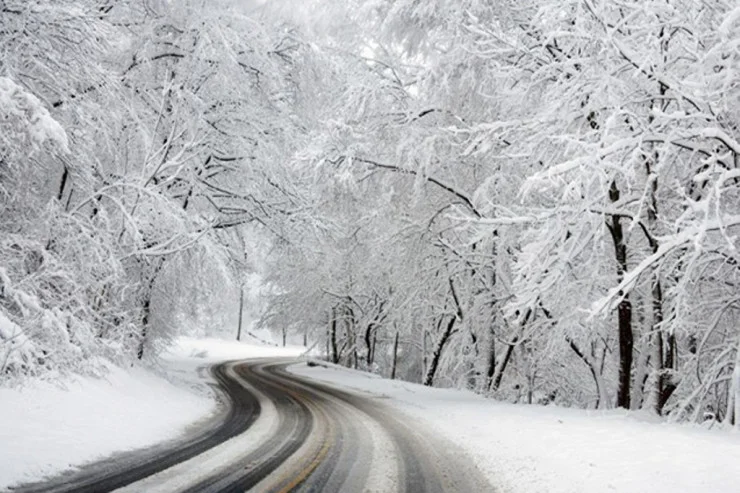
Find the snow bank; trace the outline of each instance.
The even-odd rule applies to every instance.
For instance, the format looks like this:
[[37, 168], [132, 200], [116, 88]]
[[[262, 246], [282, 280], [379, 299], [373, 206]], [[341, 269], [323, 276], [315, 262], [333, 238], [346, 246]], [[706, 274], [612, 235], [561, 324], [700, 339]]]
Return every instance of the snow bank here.
[[0, 477], [0, 490], [14, 483], [39, 479], [44, 476], [60, 472], [73, 466], [105, 457], [113, 452], [148, 446], [177, 436], [185, 427], [215, 411], [215, 401], [205, 393], [199, 394], [173, 384], [147, 370], [136, 368], [127, 371], [116, 367], [110, 367], [106, 378], [75, 377], [58, 384], [36, 382], [19, 389], [0, 388]]
[[[215, 400], [204, 384], [207, 377], [199, 368], [221, 361], [272, 356], [294, 356], [301, 353], [302, 348], [282, 348], [230, 342], [214, 339], [181, 338], [161, 359], [159, 368], [153, 371], [137, 368], [126, 370], [111, 366], [105, 378], [75, 377], [56, 383], [33, 382], [20, 389], [0, 388], [0, 491], [15, 483], [33, 481], [85, 463], [104, 458], [115, 452], [150, 446], [177, 437], [189, 426], [213, 413], [216, 408]], [[1, 319], [4, 331], [10, 326]]]
[[504, 404], [464, 391], [430, 388], [405, 382], [386, 380], [374, 375], [333, 367], [308, 367], [304, 364], [290, 367], [295, 373], [379, 396], [413, 417], [423, 419], [430, 427], [468, 451], [477, 465], [501, 493], [631, 493], [647, 491], [654, 493], [706, 492], [729, 493], [740, 491], [740, 435], [731, 432], [703, 429], [696, 426], [667, 424], [643, 415], [619, 411], [597, 412], [547, 407]]

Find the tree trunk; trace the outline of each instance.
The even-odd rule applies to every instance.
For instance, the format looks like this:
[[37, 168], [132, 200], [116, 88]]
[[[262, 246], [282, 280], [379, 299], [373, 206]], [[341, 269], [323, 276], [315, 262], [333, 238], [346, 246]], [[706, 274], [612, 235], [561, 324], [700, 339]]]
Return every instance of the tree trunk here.
[[421, 345], [420, 343], [421, 351], [421, 368], [420, 383], [423, 382], [427, 369], [428, 365], [427, 348], [427, 338], [428, 334], [426, 330], [422, 324], [421, 329]]
[[[633, 359], [632, 307], [628, 293], [619, 292], [622, 299], [617, 308], [618, 318], [619, 364], [617, 398], [617, 407], [629, 409], [631, 402], [631, 374]], [[611, 222], [608, 226], [613, 240], [617, 265], [617, 282], [621, 283], [627, 270], [627, 250], [620, 216], [611, 214]], [[619, 200], [620, 194], [615, 181], [612, 181], [609, 192], [609, 199], [614, 203]]]
[[367, 368], [369, 369], [373, 362], [374, 357], [373, 350], [373, 345], [372, 341], [373, 333], [374, 323], [371, 322], [368, 326], [365, 331], [364, 337], [364, 341], [366, 346], [366, 360]]
[[[491, 391], [493, 380], [495, 374], [497, 361], [496, 354], [496, 326], [497, 318], [496, 307], [497, 309], [496, 301], [492, 301], [491, 306], [491, 317], [488, 336], [490, 337], [488, 344], [487, 364], [486, 373], [486, 390]], [[497, 249], [496, 241], [498, 237], [498, 232], [494, 229], [493, 236], [491, 257], [494, 261], [490, 271], [491, 277], [491, 291], [493, 292], [498, 282], [496, 269]]]
[[735, 362], [728, 391], [726, 417], [727, 422], [737, 428], [740, 428], [740, 339], [736, 343], [736, 351]]
[[330, 323], [330, 329], [329, 338], [331, 350], [331, 359], [332, 363], [337, 364], [339, 363], [339, 356], [337, 348], [336, 331], [337, 326], [336, 313], [336, 309], [332, 307], [332, 315]]
[[518, 343], [524, 332], [524, 328], [531, 318], [533, 313], [533, 309], [528, 309], [519, 327], [519, 333], [513, 338], [512, 342], [507, 344], [507, 348], [501, 361], [495, 369], [491, 386], [489, 390], [493, 392], [497, 391], [500, 387], [500, 386], [504, 372], [510, 361], [514, 348]]
[[142, 324], [140, 334], [140, 339], [137, 351], [137, 359], [142, 361], [145, 351], [145, 347], [149, 333], [149, 326], [151, 314], [151, 304], [154, 285], [158, 274], [164, 263], [164, 259], [158, 259], [155, 267], [149, 278], [144, 296], [144, 300], [142, 304]]
[[243, 316], [244, 293], [243, 286], [240, 286], [240, 302], [239, 306], [238, 329], [236, 341], [240, 341], [241, 339]]
[[145, 349], [145, 345], [148, 333], [149, 316], [150, 306], [150, 297], [148, 296], [143, 305], [143, 310], [142, 325], [140, 333], [140, 340], [138, 345], [137, 356], [137, 360], [142, 360], [144, 356]]
[[346, 355], [346, 361], [345, 366], [357, 369], [358, 367], [357, 336], [355, 330], [356, 324], [356, 320], [354, 312], [350, 306], [346, 305], [342, 305], [343, 318], [344, 322], [344, 331], [348, 349]]
[[377, 334], [377, 330], [373, 333], [372, 346], [372, 352], [373, 358], [371, 362], [372, 365], [374, 362], [374, 358], [376, 354], [377, 338], [378, 338]]
[[145, 346], [148, 334], [148, 328], [150, 319], [151, 303], [151, 297], [152, 293], [151, 290], [153, 283], [153, 278], [149, 284], [149, 288], [145, 296], [146, 296], [142, 306], [142, 324], [140, 334], [140, 339], [137, 352], [137, 359], [142, 361], [145, 351]]
[[570, 347], [579, 358], [587, 365], [595, 384], [597, 395], [597, 400], [595, 404], [595, 409], [602, 409], [606, 407], [608, 403], [608, 395], [601, 375], [595, 363], [583, 352], [580, 349], [570, 338], [566, 338]]
[[[656, 389], [655, 410], [659, 415], [663, 414], [664, 407], [676, 388], [673, 372], [675, 360], [674, 356], [675, 340], [673, 335], [669, 334], [666, 347], [661, 326], [664, 320], [662, 287], [659, 274], [656, 270], [653, 274], [653, 281], [651, 291], [652, 301], [653, 323], [652, 329], [656, 336], [658, 375], [656, 382]], [[659, 183], [658, 178], [653, 172], [659, 160], [659, 151], [655, 148], [651, 157], [646, 160], [645, 164], [647, 177], [650, 182], [650, 203], [647, 211], [648, 223], [650, 230], [647, 234], [653, 254], [657, 253], [660, 245], [655, 238], [658, 216], [658, 200], [657, 196]], [[664, 99], [668, 89], [666, 85], [660, 82], [658, 87], [661, 98], [652, 102], [653, 106], [660, 105], [663, 112], [667, 109], [669, 102]], [[661, 42], [661, 50], [665, 62], [665, 53], [666, 45]], [[662, 40], [664, 33], [664, 28], [661, 27], [660, 36]], [[648, 122], [653, 123], [654, 117], [650, 114]]]
[[452, 333], [457, 317], [451, 316], [433, 351], [431, 359], [422, 385], [428, 386], [432, 386], [443, 350]]
[[732, 416], [731, 424], [740, 429], [740, 348], [737, 348], [735, 366], [732, 375], [732, 386], [731, 384], [732, 398], [731, 400], [732, 406], [731, 410]]
[[500, 387], [500, 386], [504, 372], [509, 362], [515, 346], [518, 341], [518, 336], [513, 339], [512, 343], [508, 344], [503, 357], [499, 365], [496, 369], [492, 382], [490, 390], [493, 392], [497, 391]]
[[655, 404], [657, 414], [662, 415], [666, 404], [676, 389], [673, 372], [674, 368], [674, 361], [675, 339], [673, 335], [669, 334], [667, 340], [664, 337], [662, 330], [658, 325], [663, 322], [662, 299], [662, 288], [656, 272], [652, 292], [653, 301], [654, 323], [653, 329], [656, 335], [657, 363], [659, 365], [657, 383], [657, 398]]
[[478, 366], [477, 366], [479, 358], [478, 336], [473, 330], [472, 328], [468, 327], [467, 329], [470, 336], [470, 348], [466, 357], [467, 361], [467, 368], [465, 372], [467, 375], [467, 381], [466, 388], [476, 391], [480, 388], [480, 372]]
[[487, 380], [487, 384], [486, 388], [490, 391], [492, 389], [493, 381], [494, 376], [496, 371], [496, 365], [497, 361], [496, 354], [496, 347], [495, 334], [493, 333], [493, 329], [491, 329], [490, 339], [489, 343], [488, 352], [488, 357], [486, 374]]
[[[434, 349], [430, 363], [423, 381], [423, 385], [432, 386], [442, 353], [453, 331], [455, 324], [458, 320], [463, 321], [463, 313], [455, 288], [452, 278], [449, 278], [450, 293], [456, 308], [456, 312], [449, 320]], [[440, 323], [443, 321], [440, 318]]]
[[[656, 336], [656, 356], [658, 368], [658, 375], [656, 379], [656, 389], [655, 410], [657, 414], [662, 415], [664, 407], [676, 388], [673, 372], [675, 361], [675, 338], [671, 333], [665, 341], [662, 325], [664, 319], [662, 286], [659, 274], [656, 270], [653, 274], [651, 290], [651, 303], [653, 320], [652, 331]], [[659, 245], [652, 235], [657, 219], [657, 178], [654, 177], [651, 188], [651, 202], [648, 211], [648, 222], [651, 228], [649, 241], [653, 253], [657, 253]], [[649, 177], [651, 169], [648, 163], [647, 168]]]
[[57, 196], [57, 200], [61, 203], [64, 196], [64, 192], [68, 181], [69, 171], [66, 165], [63, 168], [63, 172], [60, 180], [60, 184]]
[[398, 350], [399, 334], [397, 330], [395, 333], [393, 346], [393, 350], [392, 365], [390, 378], [394, 380], [396, 376], [397, 362], [397, 356]]

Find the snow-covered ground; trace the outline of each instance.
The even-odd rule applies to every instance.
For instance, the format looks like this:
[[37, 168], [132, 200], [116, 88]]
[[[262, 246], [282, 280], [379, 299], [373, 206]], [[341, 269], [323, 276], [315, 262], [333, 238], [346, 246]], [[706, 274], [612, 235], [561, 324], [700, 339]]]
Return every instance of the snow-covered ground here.
[[[640, 414], [615, 411], [599, 412], [498, 403], [464, 391], [434, 389], [335, 367], [309, 367], [301, 363], [290, 368], [293, 372], [376, 396], [463, 447], [501, 493], [636, 493], [678, 493], [682, 492], [731, 493], [740, 491], [740, 434], [685, 425], [667, 424]], [[197, 369], [212, 362], [245, 358], [300, 355], [302, 348], [282, 348], [222, 341], [182, 338], [163, 358], [158, 370], [112, 368], [104, 379], [76, 377], [67, 379], [62, 384], [36, 383], [21, 389], [0, 389], [0, 491], [15, 482], [33, 480], [119, 451], [148, 446], [180, 435], [187, 426], [214, 413], [216, 404], [204, 383], [209, 377]]]
[[15, 482], [32, 480], [67, 469], [71, 466], [104, 457], [112, 452], [146, 446], [175, 437], [183, 428], [215, 411], [215, 402], [204, 393], [198, 393], [179, 385], [174, 384], [151, 372], [140, 368], [125, 370], [111, 366], [105, 378], [71, 377], [54, 384], [37, 382], [20, 389], [0, 389], [0, 469], [0, 490]]
[[309, 367], [301, 363], [290, 368], [295, 373], [379, 397], [416, 419], [424, 420], [430, 427], [467, 450], [480, 469], [502, 493], [643, 493], [735, 493], [740, 491], [740, 435], [733, 432], [703, 429], [695, 426], [669, 424], [637, 414], [617, 411], [596, 412], [550, 407], [503, 404], [464, 391], [430, 388], [404, 382], [386, 380], [370, 374], [334, 367]]
[[241, 359], [269, 357], [297, 357], [304, 352], [305, 348], [298, 346], [289, 346], [285, 347], [262, 344], [256, 341], [241, 343], [212, 338], [197, 338], [181, 337], [176, 342], [163, 356], [163, 360], [171, 364], [176, 361], [180, 361], [187, 365], [195, 361], [201, 364]]
[[103, 458], [117, 452], [149, 446], [179, 436], [188, 426], [215, 413], [216, 401], [205, 383], [210, 380], [207, 373], [197, 369], [213, 362], [233, 359], [278, 356], [297, 356], [301, 348], [283, 348], [253, 344], [242, 344], [212, 339], [181, 338], [160, 360], [160, 368], [151, 369], [137, 368], [123, 369], [111, 366], [104, 378], [72, 376], [56, 383], [34, 382], [20, 389], [0, 388], [0, 491], [16, 483], [36, 480], [94, 460]]

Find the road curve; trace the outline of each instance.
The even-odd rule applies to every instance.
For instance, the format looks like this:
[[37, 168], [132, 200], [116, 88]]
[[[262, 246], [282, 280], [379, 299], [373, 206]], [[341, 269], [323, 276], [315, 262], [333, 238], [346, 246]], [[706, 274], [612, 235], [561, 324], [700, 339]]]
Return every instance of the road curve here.
[[478, 492], [493, 491], [466, 457], [452, 445], [436, 437], [408, 418], [385, 405], [379, 400], [340, 390], [287, 372], [286, 367], [296, 361], [283, 359], [266, 359], [215, 366], [213, 373], [231, 404], [228, 412], [187, 440], [92, 465], [78, 473], [43, 484], [27, 485], [14, 492], [102, 492], [122, 488], [120, 492], [286, 492], [290, 491], [309, 492]]

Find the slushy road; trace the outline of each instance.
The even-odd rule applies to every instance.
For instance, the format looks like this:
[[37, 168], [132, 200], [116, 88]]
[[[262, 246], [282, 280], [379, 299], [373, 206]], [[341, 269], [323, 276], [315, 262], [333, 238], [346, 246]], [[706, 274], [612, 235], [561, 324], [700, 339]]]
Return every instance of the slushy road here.
[[422, 426], [383, 403], [382, 399], [363, 396], [288, 373], [286, 367], [297, 362], [289, 359], [263, 359], [220, 364], [210, 369], [227, 405], [222, 413], [205, 425], [191, 431], [182, 439], [145, 450], [126, 453], [85, 467], [79, 471], [55, 478], [47, 482], [26, 485], [11, 491], [29, 493], [104, 492], [108, 491], [135, 492], [307, 492], [483, 492], [494, 491], [455, 446], [436, 437]]

